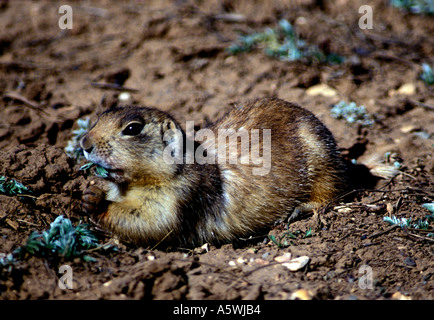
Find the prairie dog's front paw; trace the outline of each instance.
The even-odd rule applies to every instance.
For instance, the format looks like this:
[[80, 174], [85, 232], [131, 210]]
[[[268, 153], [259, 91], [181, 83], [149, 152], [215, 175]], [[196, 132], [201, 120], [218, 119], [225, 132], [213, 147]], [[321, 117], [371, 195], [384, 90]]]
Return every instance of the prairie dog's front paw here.
[[94, 185], [92, 185], [86, 189], [83, 193], [82, 198], [82, 207], [85, 213], [95, 215], [103, 212], [107, 209], [107, 204], [105, 198], [105, 192], [100, 188]]

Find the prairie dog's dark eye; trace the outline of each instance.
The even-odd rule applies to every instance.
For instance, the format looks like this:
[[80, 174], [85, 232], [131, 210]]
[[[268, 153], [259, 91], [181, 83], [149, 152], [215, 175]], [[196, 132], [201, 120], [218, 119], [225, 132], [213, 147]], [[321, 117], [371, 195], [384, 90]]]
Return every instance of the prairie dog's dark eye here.
[[138, 122], [131, 122], [123, 129], [122, 133], [123, 135], [134, 136], [140, 134], [144, 126], [142, 123]]

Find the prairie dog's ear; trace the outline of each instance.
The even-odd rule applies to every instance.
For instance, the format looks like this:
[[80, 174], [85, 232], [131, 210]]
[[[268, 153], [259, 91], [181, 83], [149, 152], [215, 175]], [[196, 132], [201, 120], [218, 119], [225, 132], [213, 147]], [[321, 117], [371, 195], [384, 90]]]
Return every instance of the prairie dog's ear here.
[[163, 133], [168, 130], [177, 130], [177, 126], [175, 122], [171, 119], [165, 119], [162, 124], [162, 127]]
[[165, 146], [163, 153], [163, 157], [166, 164], [183, 164], [183, 143], [184, 139], [183, 136], [183, 132], [172, 119], [166, 119], [161, 123], [162, 139]]
[[161, 127], [161, 132], [163, 141], [167, 144], [169, 144], [175, 141], [176, 140], [182, 139], [182, 132], [178, 127], [174, 120], [170, 119], [166, 119], [162, 122]]

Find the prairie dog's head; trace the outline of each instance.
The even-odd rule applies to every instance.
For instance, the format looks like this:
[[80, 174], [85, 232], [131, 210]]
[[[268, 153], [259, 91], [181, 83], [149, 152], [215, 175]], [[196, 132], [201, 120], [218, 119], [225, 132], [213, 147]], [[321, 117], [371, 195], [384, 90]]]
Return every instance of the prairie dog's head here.
[[157, 185], [166, 179], [170, 179], [177, 172], [177, 167], [174, 161], [170, 161], [174, 154], [174, 145], [180, 146], [176, 150], [181, 152], [181, 155], [176, 154], [182, 158], [182, 146], [184, 135], [183, 131], [173, 118], [161, 111], [152, 108], [133, 106], [119, 107], [108, 110], [101, 114], [94, 126], [82, 137], [80, 144], [88, 160], [106, 169], [109, 173], [108, 179], [116, 183], [136, 183], [141, 185], [152, 184]]

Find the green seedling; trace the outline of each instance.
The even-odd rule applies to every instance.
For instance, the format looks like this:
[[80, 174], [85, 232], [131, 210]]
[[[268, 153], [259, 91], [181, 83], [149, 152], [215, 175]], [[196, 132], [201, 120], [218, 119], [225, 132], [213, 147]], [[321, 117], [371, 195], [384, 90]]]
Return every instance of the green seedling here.
[[16, 260], [13, 254], [8, 254], [6, 255], [2, 254], [2, 255], [0, 258], [0, 277], [5, 274], [9, 274], [12, 270], [15, 264], [16, 264]]
[[279, 247], [280, 247], [280, 241], [278, 241], [274, 235], [269, 235], [269, 239], [276, 245]]
[[388, 223], [392, 225], [398, 225], [402, 228], [406, 227], [410, 227], [411, 219], [412, 218], [406, 219], [408, 218], [396, 218], [396, 216], [391, 217], [385, 216], [384, 218], [383, 216], [383, 221]]
[[0, 176], [0, 193], [2, 193], [6, 195], [10, 195], [10, 196], [22, 194], [30, 194], [31, 192], [30, 190], [21, 183], [13, 179], [8, 179], [4, 176]]
[[43, 257], [61, 257], [67, 260], [72, 260], [75, 258], [81, 258], [85, 261], [95, 261], [95, 259], [85, 254], [87, 250], [97, 247], [98, 242], [96, 236], [88, 229], [88, 225], [80, 224], [78, 226], [74, 227], [69, 219], [59, 215], [51, 224], [49, 229], [41, 233], [36, 231], [31, 234], [27, 240], [25, 245], [18, 250], [18, 253], [22, 256], [26, 253], [36, 256]]
[[394, 7], [416, 14], [434, 14], [434, 1], [432, 0], [390, 0], [390, 4]]
[[338, 103], [332, 106], [331, 111], [331, 116], [338, 119], [342, 119], [346, 120], [350, 124], [357, 123], [366, 126], [372, 126], [375, 122], [373, 116], [367, 113], [366, 109], [364, 105], [359, 106], [354, 102], [348, 103], [342, 100]]
[[94, 166], [95, 166], [95, 170], [94, 171], [96, 176], [103, 178], [107, 178], [108, 176], [108, 172], [105, 168], [91, 162], [90, 162], [80, 167], [80, 170], [85, 170], [83, 171], [89, 170]]
[[[394, 216], [392, 217], [386, 217], [388, 216], [383, 217], [383, 221], [384, 221], [392, 225], [398, 225], [402, 228], [412, 228], [422, 230], [428, 230], [432, 229], [430, 226], [430, 222], [434, 221], [434, 214], [430, 215], [426, 215], [426, 220], [420, 219], [418, 219], [415, 223], [411, 224], [411, 218], [407, 219], [408, 218], [401, 218], [399, 219]], [[434, 234], [430, 233], [429, 232], [428, 236], [432, 237]]]
[[429, 229], [429, 221], [420, 219], [412, 226], [416, 229], [427, 230]]
[[426, 204], [421, 205], [432, 213], [434, 214], [434, 203], [424, 203]]
[[[296, 230], [295, 232], [285, 231], [281, 236], [277, 238], [273, 235], [269, 235], [269, 239], [277, 246], [280, 248], [288, 247], [288, 246], [292, 245], [292, 241], [290, 240], [296, 239], [303, 234], [301, 230]], [[310, 229], [306, 231], [302, 237], [303, 238], [313, 237], [313, 232], [311, 228]]]
[[302, 59], [313, 60], [330, 63], [331, 64], [338, 64], [343, 62], [344, 58], [335, 54], [326, 55], [314, 46], [308, 46], [304, 40], [299, 39], [292, 25], [287, 20], [284, 19], [280, 20], [276, 29], [267, 28], [263, 33], [255, 33], [239, 37], [238, 41], [227, 48], [227, 52], [231, 54], [237, 54], [243, 52], [247, 52], [259, 47], [263, 48], [266, 55], [276, 57], [284, 61], [294, 61]]
[[269, 239], [277, 246], [280, 248], [288, 247], [288, 246], [292, 244], [293, 243], [289, 240], [292, 239], [296, 239], [297, 237], [297, 236], [289, 232], [285, 232], [281, 237], [277, 238], [273, 235], [269, 235]]
[[434, 84], [434, 73], [430, 65], [423, 63], [422, 66], [422, 72], [420, 76], [420, 79], [424, 81], [427, 85], [430, 85]]
[[84, 118], [86, 119], [78, 119], [76, 123], [78, 128], [77, 129], [73, 131], [73, 135], [71, 139], [68, 141], [67, 145], [64, 150], [69, 157], [77, 159], [77, 160], [83, 157], [83, 152], [80, 146], [80, 140], [83, 135], [89, 130], [91, 126], [91, 122], [89, 118]]
[[312, 237], [313, 233], [312, 228], [309, 228], [309, 230], [307, 230], [304, 236], [304, 238]]

